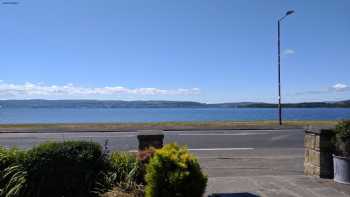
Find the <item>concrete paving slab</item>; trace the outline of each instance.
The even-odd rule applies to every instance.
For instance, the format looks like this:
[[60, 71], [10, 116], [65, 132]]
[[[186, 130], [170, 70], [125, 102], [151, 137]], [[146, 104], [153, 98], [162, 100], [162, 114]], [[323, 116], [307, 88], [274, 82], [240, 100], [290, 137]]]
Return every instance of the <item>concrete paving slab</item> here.
[[210, 177], [248, 176], [269, 175], [303, 175], [304, 152], [304, 148], [280, 149], [257, 149], [253, 150], [231, 151], [225, 151], [215, 152], [211, 151], [201, 152], [193, 152], [198, 157], [202, 168]]
[[307, 177], [303, 175], [275, 176], [268, 175], [266, 176], [253, 176], [221, 177], [215, 177], [209, 178], [206, 196], [215, 193], [225, 194], [240, 197], [238, 194], [249, 194], [261, 197], [332, 197], [343, 197], [350, 196], [349, 186], [336, 183], [331, 180], [324, 179], [320, 179], [313, 177]]
[[318, 188], [311, 190], [314, 192], [319, 196], [322, 197], [349, 197], [349, 194], [346, 194], [341, 191], [339, 191], [333, 188], [326, 187], [324, 188]]

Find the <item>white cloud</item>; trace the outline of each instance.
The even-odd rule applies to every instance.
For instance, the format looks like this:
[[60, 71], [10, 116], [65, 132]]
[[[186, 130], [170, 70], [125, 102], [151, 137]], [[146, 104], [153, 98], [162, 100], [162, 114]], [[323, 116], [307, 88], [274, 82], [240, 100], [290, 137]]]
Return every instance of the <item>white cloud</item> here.
[[315, 90], [311, 90], [302, 92], [298, 92], [294, 94], [296, 95], [308, 95], [317, 94], [334, 93], [341, 92], [350, 91], [350, 86], [347, 85], [342, 83], [338, 83], [326, 89]]
[[333, 90], [337, 92], [340, 92], [350, 90], [350, 87], [348, 85], [340, 83], [338, 83], [334, 85], [330, 88]]
[[9, 96], [25, 97], [38, 96], [84, 96], [113, 95], [119, 95], [123, 94], [136, 95], [192, 95], [200, 93], [200, 89], [196, 88], [186, 89], [178, 88], [180, 89], [169, 89], [147, 88], [128, 88], [120, 86], [91, 87], [84, 87], [71, 84], [61, 85], [45, 85], [42, 83], [33, 83], [27, 82], [23, 84], [16, 84], [6, 83], [0, 80], [0, 99], [2, 95], [6, 97]]
[[285, 49], [283, 52], [283, 54], [287, 56], [288, 55], [292, 55], [296, 53], [295, 50], [291, 49]]

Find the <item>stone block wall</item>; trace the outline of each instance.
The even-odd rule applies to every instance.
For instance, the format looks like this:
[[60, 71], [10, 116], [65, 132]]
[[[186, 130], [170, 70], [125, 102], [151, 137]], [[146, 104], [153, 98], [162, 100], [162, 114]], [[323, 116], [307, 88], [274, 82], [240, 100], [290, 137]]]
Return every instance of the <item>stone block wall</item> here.
[[309, 128], [305, 130], [304, 144], [305, 150], [304, 171], [304, 175], [315, 176], [322, 178], [333, 178], [333, 160], [332, 156], [334, 148], [331, 140], [334, 132], [330, 129], [317, 129]]
[[143, 150], [147, 149], [151, 147], [156, 148], [161, 148], [163, 147], [163, 143], [164, 135], [162, 131], [158, 130], [141, 130], [143, 131], [139, 131], [139, 133], [137, 136], [139, 144], [138, 148], [139, 150]]

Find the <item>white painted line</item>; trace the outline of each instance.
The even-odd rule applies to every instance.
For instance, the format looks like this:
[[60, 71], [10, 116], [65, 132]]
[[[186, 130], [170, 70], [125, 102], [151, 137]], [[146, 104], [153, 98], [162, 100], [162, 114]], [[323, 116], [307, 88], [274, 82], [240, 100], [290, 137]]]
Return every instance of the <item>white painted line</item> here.
[[199, 149], [188, 149], [191, 151], [222, 151], [237, 150], [253, 150], [256, 148], [201, 148]]
[[281, 136], [272, 137], [271, 140], [272, 141], [276, 141], [288, 138], [290, 135], [279, 135]]
[[[233, 151], [240, 150], [253, 150], [256, 148], [199, 148], [197, 149], [187, 149], [190, 151], [230, 151], [235, 150]], [[129, 150], [129, 152], [138, 152], [138, 150]]]
[[77, 139], [86, 138], [91, 139], [104, 138], [102, 139], [109, 138], [107, 139], [114, 138], [128, 138], [135, 137], [135, 135], [131, 135], [111, 136], [74, 136], [66, 135], [63, 135], [59, 136], [55, 136], [39, 137], [33, 137], [36, 139]]
[[202, 134], [198, 133], [185, 133], [183, 134], [179, 134], [177, 135], [186, 136], [240, 136], [257, 135], [267, 135], [271, 133], [200, 133]]
[[76, 138], [125, 138], [136, 137], [136, 135], [122, 135], [118, 136], [73, 136]]
[[22, 139], [20, 138], [31, 139], [53, 139], [58, 138], [56, 139], [67, 138], [73, 138], [71, 139], [78, 138], [127, 138], [136, 137], [136, 135], [135, 134], [131, 134], [113, 135], [101, 135], [95, 134], [97, 135], [91, 134], [83, 134], [85, 135], [79, 134], [81, 135], [67, 133], [63, 134], [48, 134], [40, 135], [22, 134], [10, 135], [2, 134], [0, 135], [0, 139], [8, 139], [12, 138], [16, 139], [17, 138]]

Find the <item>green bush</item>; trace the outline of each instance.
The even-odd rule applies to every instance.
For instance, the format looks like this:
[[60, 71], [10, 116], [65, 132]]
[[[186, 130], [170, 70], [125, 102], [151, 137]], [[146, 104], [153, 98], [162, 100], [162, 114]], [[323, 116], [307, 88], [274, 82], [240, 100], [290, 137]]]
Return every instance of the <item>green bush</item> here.
[[108, 164], [106, 156], [103, 152], [101, 147], [98, 143], [79, 141], [69, 141], [65, 142], [50, 142], [42, 144], [28, 151], [27, 151], [25, 159], [18, 165], [4, 171], [10, 176], [10, 180], [7, 184], [6, 194], [9, 195], [24, 197], [63, 197], [87, 197], [97, 195], [92, 192], [94, 187], [96, 186], [96, 181], [99, 174], [107, 169]]
[[350, 155], [350, 120], [345, 120], [340, 122], [336, 125], [335, 134], [335, 142], [336, 154], [340, 156], [344, 156], [349, 157]]
[[172, 197], [201, 197], [205, 191], [207, 181], [207, 177], [202, 172], [199, 164], [196, 158], [190, 154], [186, 148], [181, 148], [174, 144], [169, 144], [162, 148], [157, 150], [147, 166], [146, 173], [146, 197], [165, 197], [163, 196]]

